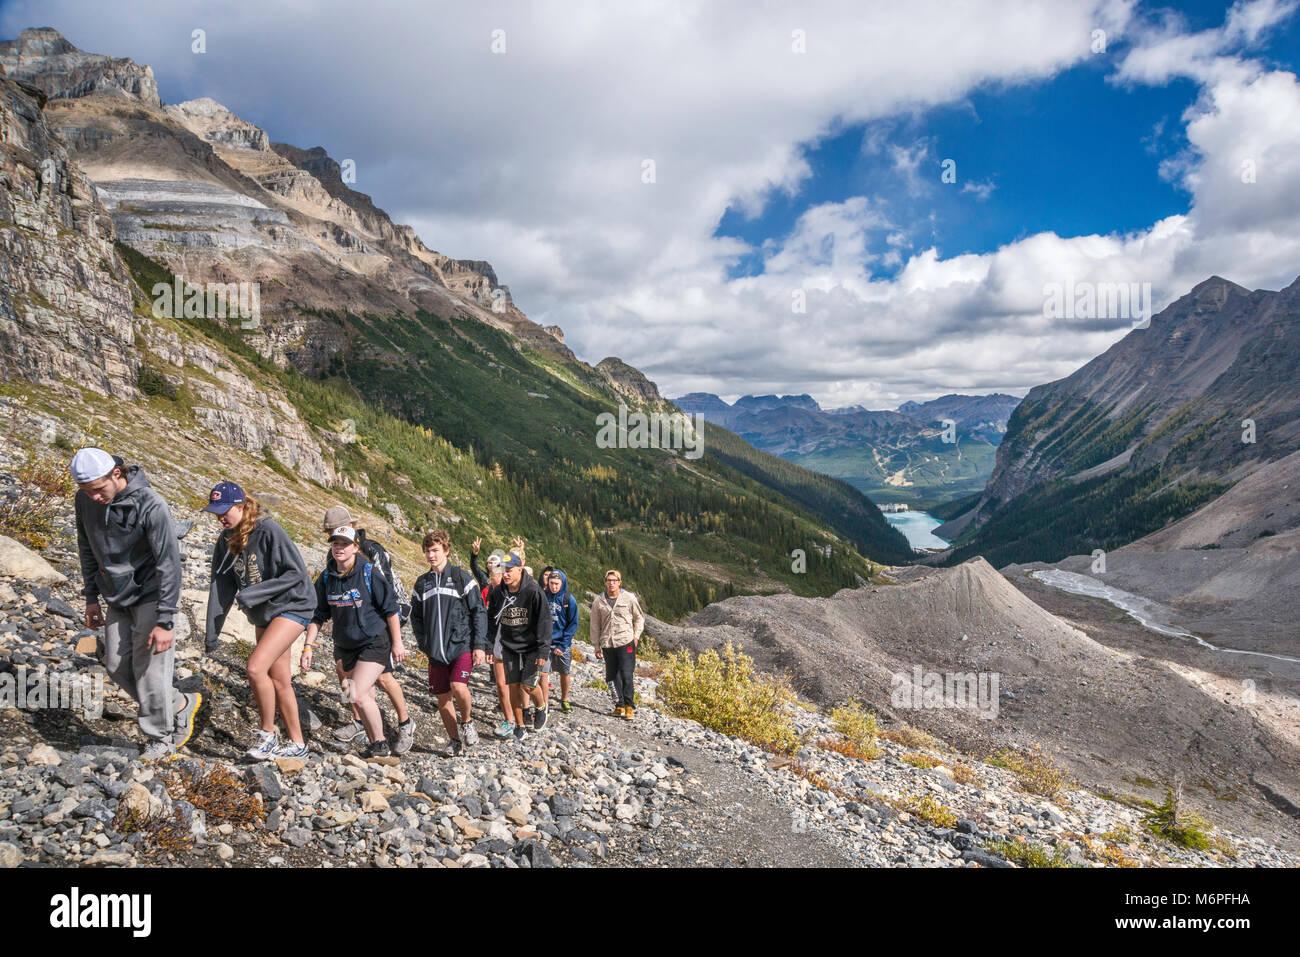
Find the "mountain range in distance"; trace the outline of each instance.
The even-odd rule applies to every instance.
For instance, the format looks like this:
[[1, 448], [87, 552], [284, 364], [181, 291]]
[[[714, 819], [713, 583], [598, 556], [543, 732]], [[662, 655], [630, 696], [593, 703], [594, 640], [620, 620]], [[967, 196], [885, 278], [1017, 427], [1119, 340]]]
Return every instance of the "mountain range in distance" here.
[[859, 405], [825, 410], [810, 395], [745, 395], [731, 405], [713, 393], [694, 392], [673, 400], [678, 407], [739, 435], [758, 449], [843, 480], [882, 503], [905, 502], [914, 507], [953, 501], [982, 490], [993, 471], [996, 453], [1019, 397], [1000, 393], [979, 396], [950, 394], [922, 403], [905, 401], [896, 411], [869, 410]]

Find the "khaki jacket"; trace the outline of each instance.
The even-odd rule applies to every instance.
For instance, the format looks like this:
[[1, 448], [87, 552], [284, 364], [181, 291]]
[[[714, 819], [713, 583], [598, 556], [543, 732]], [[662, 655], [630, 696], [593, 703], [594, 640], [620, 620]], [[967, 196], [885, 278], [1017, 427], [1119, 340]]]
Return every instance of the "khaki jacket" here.
[[611, 609], [603, 592], [596, 596], [592, 603], [590, 613], [590, 635], [593, 646], [599, 648], [623, 647], [640, 638], [644, 630], [645, 616], [635, 595], [627, 590], [622, 590]]

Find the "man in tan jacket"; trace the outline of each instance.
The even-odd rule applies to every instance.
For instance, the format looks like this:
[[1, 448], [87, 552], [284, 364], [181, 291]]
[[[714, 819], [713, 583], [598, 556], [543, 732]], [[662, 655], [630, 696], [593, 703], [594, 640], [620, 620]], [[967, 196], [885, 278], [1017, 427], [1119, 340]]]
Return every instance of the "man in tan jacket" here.
[[636, 596], [621, 589], [621, 574], [614, 569], [605, 574], [605, 592], [594, 599], [590, 611], [590, 632], [596, 658], [604, 660], [606, 677], [614, 704], [613, 714], [626, 720], [633, 720], [635, 714], [634, 683], [636, 648], [644, 629], [645, 617]]

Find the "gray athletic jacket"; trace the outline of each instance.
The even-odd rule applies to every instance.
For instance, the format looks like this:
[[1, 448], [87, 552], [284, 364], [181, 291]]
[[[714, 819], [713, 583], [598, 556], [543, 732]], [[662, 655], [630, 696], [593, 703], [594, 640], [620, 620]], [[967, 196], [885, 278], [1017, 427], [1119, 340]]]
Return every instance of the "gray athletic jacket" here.
[[88, 605], [102, 600], [112, 608], [127, 608], [157, 600], [159, 617], [165, 618], [178, 613], [181, 584], [181, 564], [178, 544], [169, 509], [161, 495], [153, 489], [140, 466], [132, 466], [124, 470], [128, 485], [111, 502], [101, 505], [79, 490], [74, 500], [80, 561], [83, 579], [83, 595]]

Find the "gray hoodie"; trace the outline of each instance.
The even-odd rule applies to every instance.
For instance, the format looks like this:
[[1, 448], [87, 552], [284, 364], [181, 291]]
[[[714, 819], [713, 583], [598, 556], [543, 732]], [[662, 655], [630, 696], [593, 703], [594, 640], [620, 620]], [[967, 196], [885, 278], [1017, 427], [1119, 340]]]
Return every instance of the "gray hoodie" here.
[[152, 488], [140, 466], [132, 466], [124, 470], [128, 485], [111, 501], [101, 505], [79, 490], [74, 500], [84, 597], [88, 605], [102, 600], [111, 607], [126, 608], [157, 600], [159, 617], [166, 618], [178, 613], [181, 581], [181, 565], [178, 545], [169, 509], [161, 495]]
[[231, 604], [236, 602], [256, 628], [266, 627], [277, 615], [292, 614], [309, 621], [317, 609], [317, 594], [301, 555], [285, 530], [271, 518], [261, 517], [250, 533], [244, 551], [238, 555], [231, 555], [226, 544], [231, 532], [223, 530], [215, 543], [212, 558], [212, 576], [208, 600], [205, 648], [210, 652], [215, 649]]

